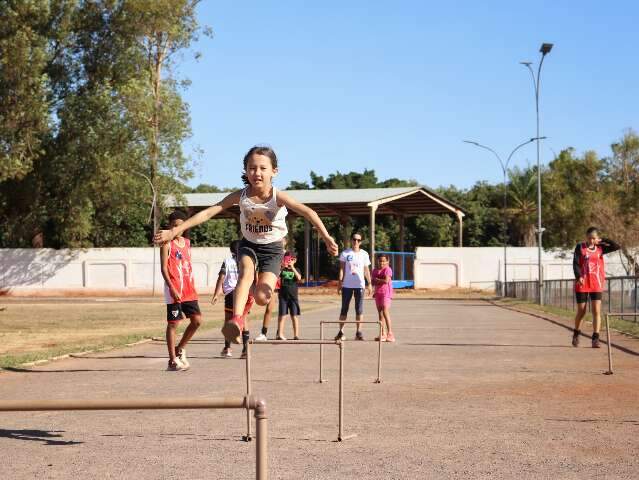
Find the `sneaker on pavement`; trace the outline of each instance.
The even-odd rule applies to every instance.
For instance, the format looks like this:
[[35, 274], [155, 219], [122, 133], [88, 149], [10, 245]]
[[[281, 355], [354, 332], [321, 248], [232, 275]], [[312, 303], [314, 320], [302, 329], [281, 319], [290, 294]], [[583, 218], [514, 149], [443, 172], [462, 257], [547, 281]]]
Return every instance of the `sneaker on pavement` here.
[[364, 337], [362, 332], [361, 331], [357, 331], [355, 336], [355, 340], [362, 341], [364, 341]]
[[169, 360], [167, 368], [167, 371], [182, 371], [187, 369], [189, 367], [185, 367], [180, 360], [176, 358], [176, 360], [174, 361]]
[[599, 335], [598, 333], [593, 333], [592, 338], [592, 348], [601, 348], [600, 342]]
[[573, 331], [572, 346], [574, 347], [578, 347], [579, 345], [580, 337], [579, 339], [581, 331], [575, 330]]
[[380, 342], [386, 342], [387, 340], [387, 336], [384, 334], [381, 335], [381, 341], [379, 336], [374, 338], [376, 342], [382, 341]]
[[278, 334], [276, 337], [276, 340], [285, 341], [287, 341], [287, 338], [282, 335]]
[[181, 350], [176, 350], [176, 356], [178, 360], [182, 363], [185, 368], [189, 368], [190, 366], [189, 362], [188, 362], [185, 349], [179, 349]]
[[240, 359], [246, 359], [247, 357], [247, 352], [246, 350], [242, 350], [240, 357]]
[[293, 340], [295, 341], [299, 341], [301, 339], [297, 336], [294, 336]]
[[391, 332], [390, 331], [387, 335], [386, 340], [388, 342], [395, 342], [396, 340], [393, 333]]
[[254, 341], [258, 342], [267, 341], [268, 339], [266, 335], [262, 333], [259, 334], [259, 335], [255, 337]]
[[232, 352], [230, 348], [226, 348], [226, 346], [221, 352], [221, 357], [226, 358], [231, 358], [232, 356]]
[[227, 322], [225, 322], [222, 328], [222, 333], [227, 341], [237, 344], [241, 344], [241, 336], [242, 330], [244, 326], [244, 318], [240, 316], [235, 316]]
[[344, 339], [344, 335], [343, 331], [339, 331], [337, 335], [335, 336], [334, 340], [337, 341], [342, 340]]

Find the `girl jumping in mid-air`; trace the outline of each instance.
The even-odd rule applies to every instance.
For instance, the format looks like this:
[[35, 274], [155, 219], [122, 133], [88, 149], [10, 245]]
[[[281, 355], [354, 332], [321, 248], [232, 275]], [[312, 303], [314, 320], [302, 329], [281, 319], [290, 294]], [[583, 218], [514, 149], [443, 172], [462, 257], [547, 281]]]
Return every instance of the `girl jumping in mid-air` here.
[[337, 256], [338, 246], [334, 240], [328, 233], [323, 223], [315, 211], [291, 198], [287, 193], [278, 191], [271, 183], [278, 172], [278, 164], [275, 152], [270, 147], [256, 146], [248, 151], [243, 160], [244, 171], [242, 177], [246, 187], [230, 194], [220, 202], [198, 213], [179, 225], [168, 230], [161, 230], [154, 237], [156, 243], [162, 244], [171, 240], [182, 232], [208, 220], [234, 205], [239, 205], [241, 229], [243, 237], [240, 243], [238, 258], [240, 277], [234, 293], [233, 316], [224, 325], [222, 329], [225, 339], [235, 343], [240, 343], [240, 336], [244, 327], [243, 312], [253, 283], [255, 302], [263, 306], [269, 303], [279, 275], [284, 252], [282, 240], [287, 234], [286, 216], [288, 208], [310, 221], [320, 233], [330, 255]]

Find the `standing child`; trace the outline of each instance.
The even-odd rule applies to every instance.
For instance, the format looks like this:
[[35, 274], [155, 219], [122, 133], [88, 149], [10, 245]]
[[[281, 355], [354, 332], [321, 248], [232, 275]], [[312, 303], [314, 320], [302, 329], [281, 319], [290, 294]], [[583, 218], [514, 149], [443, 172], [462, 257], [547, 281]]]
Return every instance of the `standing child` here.
[[572, 345], [578, 348], [581, 332], [580, 327], [587, 310], [587, 303], [590, 299], [593, 321], [592, 348], [600, 348], [600, 335], [602, 294], [605, 288], [605, 264], [604, 255], [619, 250], [620, 246], [610, 239], [600, 238], [597, 228], [591, 226], [586, 233], [586, 241], [576, 245], [573, 258], [573, 267], [575, 278], [575, 294], [577, 306], [573, 332]]
[[293, 326], [294, 340], [299, 340], [299, 316], [301, 313], [298, 296], [298, 283], [302, 277], [299, 271], [294, 267], [297, 259], [291, 252], [286, 252], [283, 261], [283, 267], [280, 274], [279, 305], [277, 340], [286, 340], [283, 334], [284, 330], [284, 319], [286, 315], [290, 314]]
[[390, 312], [391, 300], [393, 296], [392, 277], [393, 273], [389, 265], [389, 260], [387, 254], [378, 254], [377, 259], [377, 266], [372, 273], [372, 282], [375, 289], [374, 296], [380, 322], [382, 323], [382, 331], [381, 338], [377, 336], [376, 341], [382, 341], [395, 342], [395, 338], [392, 330]]
[[[233, 292], [236, 287], [239, 275], [237, 263], [237, 253], [240, 241], [235, 240], [230, 243], [231, 256], [225, 259], [218, 274], [218, 278], [211, 302], [215, 306], [221, 293], [224, 293], [224, 302], [225, 322], [231, 319], [233, 311]], [[225, 340], [225, 346], [221, 353], [222, 357], [228, 358], [232, 357], [232, 352], [230, 346], [230, 341]], [[253, 299], [250, 295], [244, 310], [244, 316], [250, 314], [250, 309], [253, 303]], [[248, 339], [243, 333], [243, 348], [241, 357], [245, 359]]]
[[234, 205], [239, 205], [242, 236], [238, 255], [239, 271], [239, 278], [234, 294], [233, 316], [222, 328], [225, 339], [239, 344], [241, 334], [244, 329], [244, 319], [242, 315], [250, 290], [254, 291], [254, 296], [258, 305], [266, 305], [271, 299], [279, 273], [284, 251], [282, 241], [287, 234], [286, 216], [288, 208], [307, 219], [317, 228], [325, 243], [329, 254], [335, 256], [338, 252], [337, 244], [329, 234], [316, 212], [295, 200], [284, 192], [280, 192], [271, 184], [278, 171], [278, 161], [275, 153], [271, 148], [256, 146], [249, 150], [243, 160], [244, 171], [242, 177], [246, 187], [230, 194], [220, 202], [198, 213], [181, 224], [166, 230], [159, 231], [154, 238], [157, 243], [169, 242], [185, 230], [208, 220]]
[[[162, 245], [161, 250], [161, 270], [165, 283], [164, 295], [167, 306], [167, 320], [166, 339], [169, 357], [167, 370], [173, 371], [185, 370], [189, 368], [185, 347], [201, 324], [202, 319], [192, 272], [190, 240], [182, 236], [183, 229], [172, 240]], [[169, 228], [177, 228], [182, 225], [187, 217], [183, 211], [175, 210], [169, 217]], [[190, 323], [184, 332], [178, 346], [175, 345], [177, 325], [185, 316], [190, 319]]]

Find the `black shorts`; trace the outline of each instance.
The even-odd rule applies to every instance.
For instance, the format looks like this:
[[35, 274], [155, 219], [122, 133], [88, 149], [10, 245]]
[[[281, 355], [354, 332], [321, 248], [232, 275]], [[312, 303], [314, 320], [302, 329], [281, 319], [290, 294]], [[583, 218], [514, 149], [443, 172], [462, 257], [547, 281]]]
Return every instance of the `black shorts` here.
[[298, 298], [292, 296], [284, 295], [283, 296], [280, 292], [279, 296], [279, 315], [282, 316], [290, 314], [291, 315], [300, 315], [301, 311]]
[[198, 302], [197, 300], [193, 300], [179, 303], [167, 304], [167, 322], [171, 323], [178, 322], [186, 317], [190, 318], [195, 315], [200, 315], [201, 313]]
[[234, 298], [234, 294], [232, 290], [231, 292], [230, 292], [224, 296], [224, 307], [225, 311], [228, 311], [233, 312]]
[[602, 292], [575, 292], [576, 303], [587, 303], [588, 299], [593, 300], [602, 300]]
[[350, 304], [351, 298], [355, 295], [355, 311], [358, 316], [363, 314], [363, 306], [364, 288], [351, 288], [343, 287], [341, 292], [342, 296], [342, 305], [340, 315], [344, 317], [347, 316]]
[[259, 244], [253, 243], [243, 238], [240, 242], [238, 257], [238, 263], [240, 263], [243, 256], [249, 256], [255, 264], [256, 271], [260, 273], [265, 272], [270, 272], [279, 277], [281, 268], [281, 264], [284, 254], [283, 243], [279, 241], [266, 244]]

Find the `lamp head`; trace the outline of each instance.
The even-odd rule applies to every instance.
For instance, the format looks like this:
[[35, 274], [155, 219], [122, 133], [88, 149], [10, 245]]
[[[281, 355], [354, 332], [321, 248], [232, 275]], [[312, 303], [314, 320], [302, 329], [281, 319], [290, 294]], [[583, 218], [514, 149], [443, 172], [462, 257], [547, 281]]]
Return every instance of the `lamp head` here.
[[543, 43], [540, 48], [540, 52], [544, 55], [548, 54], [552, 49], [553, 48], [553, 44], [549, 43]]

